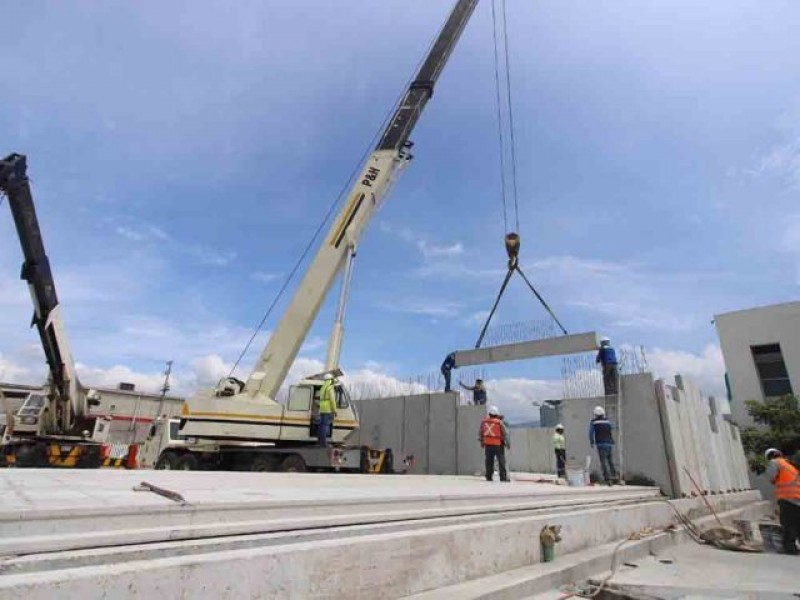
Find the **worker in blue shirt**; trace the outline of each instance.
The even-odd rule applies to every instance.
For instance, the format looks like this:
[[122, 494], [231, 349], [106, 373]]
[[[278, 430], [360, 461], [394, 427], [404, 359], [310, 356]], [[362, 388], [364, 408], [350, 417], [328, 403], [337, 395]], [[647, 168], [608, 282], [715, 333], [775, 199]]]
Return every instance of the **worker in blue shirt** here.
[[440, 368], [440, 370], [444, 378], [445, 382], [445, 387], [444, 392], [451, 392], [451, 372], [454, 367], [455, 369], [455, 353], [451, 353], [447, 355]]
[[618, 363], [615, 351], [613, 347], [611, 347], [609, 338], [605, 337], [601, 339], [601, 345], [597, 353], [596, 362], [601, 365], [602, 369], [604, 389], [604, 394], [608, 396], [617, 394], [618, 370]]
[[617, 474], [614, 463], [613, 456], [613, 452], [615, 444], [613, 436], [613, 424], [606, 418], [605, 409], [601, 406], [594, 407], [594, 416], [590, 423], [589, 430], [589, 441], [592, 448], [597, 447], [598, 454], [601, 466], [604, 481], [607, 485], [611, 485], [617, 480]]

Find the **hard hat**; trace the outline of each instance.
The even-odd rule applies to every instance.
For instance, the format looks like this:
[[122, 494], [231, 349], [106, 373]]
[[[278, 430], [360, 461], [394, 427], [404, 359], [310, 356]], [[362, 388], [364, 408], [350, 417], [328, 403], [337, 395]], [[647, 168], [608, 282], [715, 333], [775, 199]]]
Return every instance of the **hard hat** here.
[[330, 373], [326, 373], [323, 378], [325, 380], [330, 380], [334, 379], [334, 375]]
[[610, 339], [608, 337], [604, 337], [600, 339], [601, 344], [606, 344], [610, 343]]
[[564, 430], [564, 428], [563, 424], [558, 423], [555, 427], [556, 430]]
[[494, 416], [496, 416], [500, 414], [498, 407], [494, 406], [490, 406], [488, 410], [488, 414]]
[[781, 451], [775, 448], [770, 448], [766, 450], [765, 454], [765, 458], [769, 461], [772, 457], [772, 455], [782, 456], [782, 455]]
[[605, 416], [605, 409], [601, 406], [596, 406], [593, 411], [594, 415], [597, 416]]

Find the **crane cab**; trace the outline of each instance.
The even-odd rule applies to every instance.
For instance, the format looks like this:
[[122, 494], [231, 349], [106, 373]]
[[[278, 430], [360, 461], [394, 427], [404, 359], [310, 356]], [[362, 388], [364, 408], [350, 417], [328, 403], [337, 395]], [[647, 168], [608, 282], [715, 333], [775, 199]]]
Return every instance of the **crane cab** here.
[[[203, 391], [186, 400], [182, 409], [180, 434], [190, 437], [207, 440], [286, 444], [313, 444], [317, 442], [317, 433], [320, 393], [324, 380], [322, 375], [314, 375], [291, 386], [287, 400], [283, 405], [268, 397], [248, 393], [240, 383], [231, 378], [221, 381], [215, 391]], [[349, 434], [358, 427], [357, 417], [347, 390], [341, 383], [336, 383], [336, 399], [337, 413], [329, 439], [334, 443], [342, 443]]]

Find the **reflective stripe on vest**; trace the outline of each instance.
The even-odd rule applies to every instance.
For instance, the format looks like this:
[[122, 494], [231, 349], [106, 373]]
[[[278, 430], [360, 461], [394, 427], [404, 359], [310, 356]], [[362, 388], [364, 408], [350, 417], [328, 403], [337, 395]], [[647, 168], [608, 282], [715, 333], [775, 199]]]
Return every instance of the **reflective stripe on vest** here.
[[502, 423], [500, 419], [488, 417], [483, 420], [481, 424], [481, 431], [483, 443], [486, 446], [499, 446], [503, 444], [503, 440]]
[[777, 458], [776, 461], [778, 468], [778, 474], [775, 481], [775, 487], [776, 499], [781, 500], [800, 500], [800, 473], [789, 461], [784, 458]]

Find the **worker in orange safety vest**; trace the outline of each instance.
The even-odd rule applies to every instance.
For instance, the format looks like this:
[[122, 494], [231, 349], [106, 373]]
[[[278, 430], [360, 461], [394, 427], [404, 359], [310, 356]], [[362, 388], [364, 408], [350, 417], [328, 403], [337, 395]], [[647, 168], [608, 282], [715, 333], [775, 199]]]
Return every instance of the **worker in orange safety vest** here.
[[778, 504], [783, 538], [783, 549], [786, 554], [798, 555], [798, 548], [796, 542], [800, 542], [800, 473], [797, 468], [788, 461], [780, 451], [774, 448], [770, 448], [766, 451], [765, 455], [769, 463], [767, 470], [767, 476], [775, 487], [775, 496]]
[[485, 476], [487, 481], [493, 481], [495, 459], [497, 459], [499, 470], [500, 480], [505, 483], [510, 481], [506, 468], [505, 448], [510, 448], [510, 437], [507, 429], [496, 406], [491, 406], [488, 411], [488, 415], [481, 421], [479, 433], [479, 440], [485, 452]]

